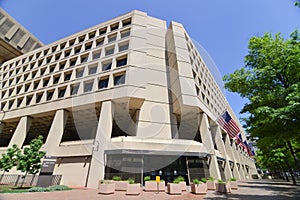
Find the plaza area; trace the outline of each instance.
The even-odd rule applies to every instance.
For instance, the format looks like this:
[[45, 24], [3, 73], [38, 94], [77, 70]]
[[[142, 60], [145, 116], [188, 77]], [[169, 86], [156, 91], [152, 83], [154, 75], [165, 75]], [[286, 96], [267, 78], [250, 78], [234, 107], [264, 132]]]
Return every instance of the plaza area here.
[[161, 200], [179, 200], [208, 199], [206, 200], [213, 199], [219, 200], [222, 199], [226, 199], [261, 200], [282, 200], [299, 199], [300, 193], [300, 186], [295, 186], [288, 182], [273, 180], [254, 180], [252, 181], [243, 181], [239, 182], [239, 186], [238, 190], [234, 190], [231, 194], [220, 194], [213, 191], [209, 190], [206, 195], [195, 195], [187, 191], [180, 195], [170, 195], [166, 193], [162, 192], [158, 193], [154, 192], [141, 192], [141, 194], [137, 196], [129, 196], [125, 194], [125, 192], [118, 191], [113, 194], [109, 195], [104, 195], [98, 194], [97, 190], [93, 189], [81, 188], [75, 188], [70, 191], [53, 192], [35, 193], [9, 194], [0, 194], [0, 200], [41, 200], [39, 199], [48, 200], [80, 200], [84, 199], [95, 200], [103, 199], [108, 200], [130, 199]]

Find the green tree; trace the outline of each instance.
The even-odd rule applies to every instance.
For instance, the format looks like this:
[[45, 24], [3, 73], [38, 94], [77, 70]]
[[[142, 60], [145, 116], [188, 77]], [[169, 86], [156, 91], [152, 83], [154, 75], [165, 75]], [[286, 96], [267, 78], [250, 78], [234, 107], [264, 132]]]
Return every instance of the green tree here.
[[296, 6], [300, 7], [300, 1], [296, 1], [295, 3], [295, 7]]
[[10, 148], [8, 148], [6, 154], [2, 154], [2, 156], [0, 160], [0, 169], [4, 171], [3, 172], [1, 176], [0, 181], [1, 182], [5, 173], [5, 172], [9, 172], [13, 167], [17, 165], [17, 159], [21, 152], [20, 148], [15, 144]]
[[[23, 149], [23, 153], [18, 156], [17, 170], [19, 170], [23, 172], [25, 172], [25, 178], [29, 172], [29, 174], [31, 174], [36, 175], [34, 174], [38, 173], [42, 165], [41, 164], [41, 160], [44, 156], [47, 153], [44, 151], [40, 151], [41, 146], [42, 148], [43, 142], [43, 135], [42, 137], [41, 135], [34, 139], [30, 142], [30, 146]], [[21, 186], [23, 186], [24, 180], [22, 184]]]
[[[245, 66], [231, 74], [224, 76], [225, 86], [228, 90], [239, 94], [248, 101], [244, 106], [241, 113], [248, 113], [248, 117], [244, 119], [246, 123], [246, 129], [254, 139], [261, 140], [267, 137], [273, 138], [273, 140], [277, 140], [288, 147], [290, 154], [300, 170], [299, 160], [295, 150], [295, 146], [292, 145], [292, 141], [297, 144], [296, 148], [299, 149], [300, 117], [300, 35], [297, 29], [290, 36], [286, 41], [279, 33], [274, 36], [268, 33], [261, 37], [252, 37], [249, 42], [248, 48], [249, 52], [245, 59]], [[258, 148], [262, 147], [258, 141]]]

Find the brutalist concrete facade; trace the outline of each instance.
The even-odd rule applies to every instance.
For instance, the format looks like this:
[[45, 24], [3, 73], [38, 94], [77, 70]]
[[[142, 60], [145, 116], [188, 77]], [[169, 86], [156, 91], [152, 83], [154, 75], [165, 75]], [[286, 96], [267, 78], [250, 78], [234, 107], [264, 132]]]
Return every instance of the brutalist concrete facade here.
[[96, 188], [100, 179], [107, 179], [119, 174], [122, 178], [135, 177], [136, 182], [142, 182], [145, 175], [155, 176], [159, 175], [168, 182], [180, 175], [186, 177], [187, 183], [194, 178], [213, 176], [217, 179], [228, 179], [235, 176], [239, 181], [257, 173], [253, 160], [241, 149], [215, 121], [226, 108], [237, 123], [238, 122], [225, 97], [182, 24], [171, 22], [168, 28], [165, 21], [149, 16], [143, 12], [136, 10], [77, 33], [48, 45], [30, 51], [3, 63], [0, 70], [0, 84], [1, 106], [0, 118], [1, 122], [0, 151], [5, 152], [8, 147], [17, 144], [22, 147], [28, 145], [30, 140], [41, 134], [45, 140], [44, 149], [48, 155], [58, 158], [53, 174], [62, 174], [62, 184], [92, 187]]

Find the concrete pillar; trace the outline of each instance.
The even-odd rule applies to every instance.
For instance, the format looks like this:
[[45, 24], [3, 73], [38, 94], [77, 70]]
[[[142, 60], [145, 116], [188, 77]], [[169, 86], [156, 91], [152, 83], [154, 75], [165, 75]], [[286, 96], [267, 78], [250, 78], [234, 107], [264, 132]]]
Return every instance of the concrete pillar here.
[[225, 140], [224, 145], [229, 158], [233, 163], [233, 169], [232, 173], [233, 177], [237, 179], [237, 180], [241, 180], [241, 178], [238, 168], [237, 164], [238, 160], [238, 159], [233, 152], [230, 142], [230, 139], [227, 133], [225, 136]]
[[237, 160], [240, 165], [239, 172], [241, 179], [245, 179], [246, 178], [245, 173], [243, 167], [244, 162], [243, 161], [241, 157], [243, 156], [241, 154], [238, 146], [236, 150], [236, 145], [234, 145], [236, 144], [232, 145], [232, 150], [234, 154], [237, 159]]
[[14, 143], [15, 144], [16, 144], [20, 147], [22, 147], [24, 142], [26, 138], [26, 136], [30, 128], [31, 122], [32, 121], [30, 117], [28, 116], [23, 116], [20, 120], [14, 133], [8, 146], [8, 147], [12, 147]]
[[221, 179], [221, 175], [219, 169], [216, 154], [215, 156], [214, 144], [213, 146], [212, 136], [210, 130], [208, 119], [206, 114], [205, 113], [201, 113], [200, 115], [199, 126], [200, 124], [199, 128], [202, 140], [202, 143], [206, 146], [208, 151], [211, 155], [210, 159], [209, 160], [209, 168], [210, 176], [211, 176], [218, 180]]
[[68, 112], [64, 110], [57, 110], [53, 119], [51, 127], [48, 134], [47, 139], [45, 143], [44, 147], [47, 151], [46, 153], [51, 156], [51, 155], [55, 154], [56, 149], [58, 148], [62, 138], [64, 130], [67, 120], [68, 116]]
[[212, 126], [211, 127], [212, 134], [215, 139], [216, 144], [218, 149], [225, 160], [225, 166], [224, 171], [226, 180], [227, 180], [233, 177], [230, 166], [229, 161], [229, 160], [225, 147], [224, 143], [223, 143], [221, 131], [220, 127], [216, 125]]
[[110, 142], [111, 135], [113, 123], [113, 108], [112, 103], [111, 101], [107, 101], [102, 103], [101, 111], [98, 124], [93, 151], [89, 174], [87, 187], [92, 188], [97, 188], [98, 186], [99, 180], [104, 179], [105, 167], [105, 159], [104, 150], [107, 149]]

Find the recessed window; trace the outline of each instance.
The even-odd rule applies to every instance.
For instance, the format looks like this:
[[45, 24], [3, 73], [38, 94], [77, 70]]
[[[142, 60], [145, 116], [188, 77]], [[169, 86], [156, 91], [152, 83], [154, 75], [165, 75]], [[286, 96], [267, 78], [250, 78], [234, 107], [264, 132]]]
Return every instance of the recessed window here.
[[59, 82], [60, 76], [61, 75], [56, 75], [58, 76], [54, 76], [53, 79], [53, 84], [57, 84]]
[[101, 28], [99, 31], [99, 35], [105, 34], [107, 30], [107, 27], [103, 27], [105, 28]]
[[128, 50], [129, 44], [128, 42], [124, 43], [119, 44], [119, 52], [123, 51]]
[[82, 36], [78, 38], [80, 39], [78, 40], [79, 42], [80, 43], [84, 41], [85, 37], [85, 35]]
[[34, 84], [34, 89], [37, 89], [40, 82], [41, 81], [35, 81]]
[[70, 64], [71, 68], [73, 65], [74, 67], [76, 63], [76, 59], [72, 59], [71, 61], [70, 59]]
[[50, 101], [52, 99], [54, 92], [55, 91], [48, 91], [47, 94], [47, 101]]
[[38, 70], [32, 72], [32, 79], [36, 76], [37, 72], [37, 71]]
[[48, 79], [44, 79], [43, 82], [43, 87], [46, 87], [48, 85], [50, 78], [46, 78]]
[[1, 103], [1, 110], [3, 110], [6, 104], [6, 102], [2, 102], [4, 103]]
[[89, 39], [91, 39], [95, 37], [96, 33], [96, 31], [89, 33]]
[[114, 78], [114, 83], [115, 87], [117, 85], [125, 84], [125, 74], [121, 74], [119, 75], [115, 75]]
[[46, 59], [46, 62], [48, 65], [51, 61], [52, 57], [51, 56]]
[[49, 69], [49, 72], [52, 73], [55, 69], [56, 65], [51, 65]]
[[77, 69], [76, 72], [76, 78], [78, 78], [82, 77], [84, 72], [84, 68], [79, 68], [81, 69]]
[[10, 89], [9, 92], [9, 96], [11, 96], [13, 92], [14, 89]]
[[52, 47], [52, 52], [55, 52], [57, 48], [57, 45]]
[[96, 40], [96, 45], [97, 47], [103, 45], [104, 41], [104, 38], [101, 38]]
[[23, 98], [19, 98], [17, 101], [17, 107], [20, 107], [23, 100]]
[[117, 59], [117, 63], [116, 66], [119, 67], [126, 65], [127, 65], [127, 57], [122, 57]]
[[76, 54], [80, 53], [81, 47], [80, 45], [78, 48], [77, 46], [74, 50], [74, 54]]
[[39, 103], [41, 101], [43, 93], [38, 93], [40, 94], [36, 94], [36, 103]]
[[81, 64], [84, 63], [86, 63], [88, 60], [88, 55], [84, 55], [82, 56], [81, 57]]
[[110, 61], [105, 61], [107, 62], [103, 62], [102, 65], [102, 71], [110, 70], [112, 65], [112, 62]]
[[85, 46], [85, 50], [90, 50], [92, 47], [92, 43], [87, 43]]
[[49, 51], [49, 49], [45, 49], [47, 50], [44, 50], [44, 55], [48, 55], [47, 54]]
[[64, 56], [67, 57], [70, 55], [71, 51], [72, 50], [68, 50], [64, 52]]
[[29, 75], [29, 73], [25, 74], [24, 75], [24, 81], [26, 81]]
[[98, 89], [101, 89], [109, 87], [108, 86], [109, 78], [107, 77], [105, 78], [103, 78], [99, 80], [98, 85]]
[[93, 59], [93, 60], [98, 59], [100, 58], [101, 52], [102, 51], [95, 51], [97, 52], [93, 52], [93, 57], [92, 55]]
[[71, 92], [70, 90], [71, 95], [77, 95], [79, 88], [79, 84], [75, 85], [71, 85]]
[[58, 91], [58, 98], [63, 98], [65, 94], [66, 90], [66, 88], [60, 88]]
[[98, 71], [97, 70], [98, 65], [92, 65], [94, 66], [90, 66], [89, 69], [89, 75], [94, 74]]
[[124, 38], [130, 36], [130, 29], [126, 29], [128, 30], [121, 31], [121, 38]]
[[17, 86], [17, 92], [16, 90], [17, 94], [19, 94], [22, 87], [23, 86], [19, 86], [18, 88]]
[[88, 82], [84, 83], [84, 92], [91, 92], [93, 87], [93, 82]]
[[72, 72], [67, 72], [66, 74], [65, 72], [64, 81], [69, 81], [71, 78]]
[[61, 44], [60, 45], [60, 49], [64, 49], [66, 45], [66, 42], [65, 42]]
[[105, 49], [105, 54], [106, 56], [114, 54], [114, 46], [110, 47], [109, 47]]
[[108, 38], [108, 42], [111, 42], [116, 41], [117, 37], [117, 36], [116, 32], [115, 34], [109, 35]]
[[110, 27], [111, 31], [117, 30], [119, 26], [119, 23], [114, 23], [116, 24], [112, 24]]
[[45, 74], [46, 68], [42, 68], [41, 70], [40, 68], [40, 75], [43, 76]]
[[127, 19], [122, 21], [122, 25], [123, 27], [127, 26], [131, 24], [131, 18]]
[[65, 68], [66, 62], [63, 62], [59, 64], [59, 70], [63, 70]]
[[27, 84], [26, 83], [24, 91], [27, 92], [29, 90], [30, 84], [31, 83]]
[[27, 96], [26, 99], [26, 105], [29, 105], [32, 99], [32, 96]]
[[10, 110], [13, 105], [14, 101], [14, 100], [10, 101], [9, 102], [9, 108]]
[[75, 41], [75, 39], [69, 41], [69, 46], [70, 46], [74, 45]]

